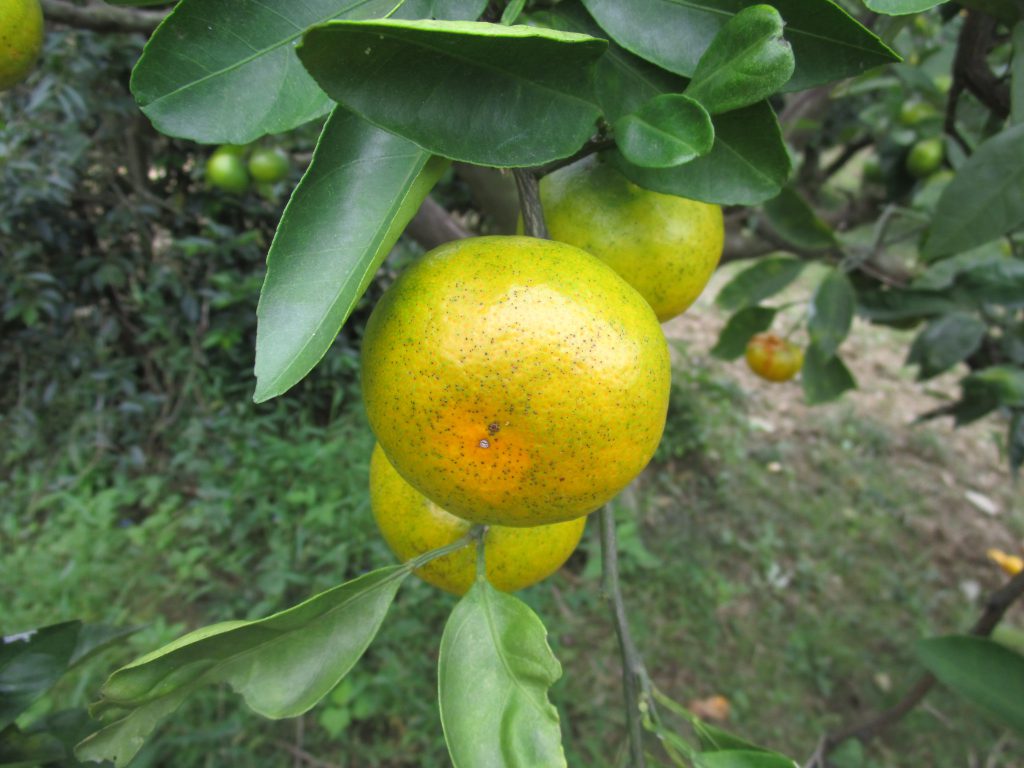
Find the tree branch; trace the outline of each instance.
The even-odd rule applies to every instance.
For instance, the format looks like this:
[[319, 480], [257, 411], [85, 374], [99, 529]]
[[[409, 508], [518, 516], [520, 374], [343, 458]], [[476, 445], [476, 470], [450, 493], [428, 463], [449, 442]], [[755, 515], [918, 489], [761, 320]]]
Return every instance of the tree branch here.
[[531, 169], [517, 168], [513, 172], [519, 196], [520, 204], [524, 225], [524, 231], [528, 236], [547, 239], [550, 237], [544, 219], [540, 198], [538, 175]]
[[77, 6], [66, 0], [42, 0], [42, 7], [47, 21], [78, 28], [101, 32], [134, 32], [150, 34], [169, 12], [166, 11], [151, 11], [92, 4]]
[[612, 612], [622, 660], [622, 671], [629, 743], [631, 768], [645, 768], [642, 725], [640, 715], [640, 687], [646, 675], [643, 663], [630, 632], [620, 585], [617, 556], [618, 551], [614, 515], [610, 505], [606, 504], [599, 513], [601, 550], [602, 554], [602, 592]]
[[417, 213], [407, 226], [406, 233], [426, 249], [430, 250], [449, 241], [471, 237], [472, 233], [455, 220], [442, 206], [428, 196], [424, 201]]
[[[886, 710], [860, 723], [850, 726], [823, 738], [811, 759], [806, 763], [805, 768], [825, 768], [825, 758], [842, 743], [852, 738], [865, 742], [876, 736], [882, 731], [902, 718], [920, 702], [936, 683], [934, 676], [928, 673], [921, 677], [901, 700]], [[1020, 572], [987, 598], [984, 611], [970, 630], [970, 634], [983, 637], [989, 636], [1001, 620], [1010, 606], [1024, 594], [1024, 572]]]

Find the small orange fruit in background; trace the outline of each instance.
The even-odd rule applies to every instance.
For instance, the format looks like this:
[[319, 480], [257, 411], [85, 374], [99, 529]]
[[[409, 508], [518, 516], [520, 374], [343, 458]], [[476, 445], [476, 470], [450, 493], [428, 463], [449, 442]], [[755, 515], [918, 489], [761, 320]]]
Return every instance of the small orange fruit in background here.
[[722, 255], [724, 239], [723, 215], [719, 206], [647, 190], [631, 182], [614, 167], [594, 155], [543, 177], [540, 184], [540, 196], [551, 238], [582, 248], [608, 264], [638, 291], [654, 309], [659, 321], [663, 322], [684, 312], [704, 290]]
[[0, 0], [0, 91], [8, 89], [24, 79], [32, 69], [42, 49], [43, 37], [43, 16], [39, 0]]
[[[409, 485], [396, 471], [378, 444], [372, 455], [370, 473], [370, 495], [373, 514], [381, 534], [394, 554], [403, 562], [429, 551], [455, 542], [469, 531], [472, 524], [445, 511]], [[577, 547], [585, 527], [586, 517], [581, 517], [567, 522], [528, 528], [490, 526], [484, 535], [486, 574], [488, 580], [495, 588], [508, 592], [519, 590], [547, 578], [561, 567]], [[446, 591], [461, 595], [471, 587], [476, 577], [476, 546], [472, 545], [430, 562], [416, 571], [423, 580]]]
[[479, 237], [443, 244], [410, 267], [381, 298], [367, 323], [363, 343], [362, 389], [371, 428], [396, 469], [412, 486], [452, 514], [472, 522], [516, 526], [543, 525], [585, 516], [615, 496], [643, 469], [655, 451], [665, 425], [670, 382], [669, 351], [656, 317], [641, 296], [604, 263], [581, 250], [562, 243], [525, 237]]
[[748, 365], [755, 374], [769, 381], [780, 382], [792, 379], [802, 367], [804, 354], [799, 346], [772, 333], [766, 332], [757, 334], [751, 338], [747, 345], [745, 355]]

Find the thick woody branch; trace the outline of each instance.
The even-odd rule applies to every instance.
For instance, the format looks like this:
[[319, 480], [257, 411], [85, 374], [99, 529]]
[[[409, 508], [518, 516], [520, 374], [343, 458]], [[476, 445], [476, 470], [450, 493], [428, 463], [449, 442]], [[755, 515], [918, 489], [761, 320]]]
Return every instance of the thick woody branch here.
[[426, 249], [429, 250], [449, 241], [471, 237], [472, 233], [455, 220], [443, 207], [431, 198], [427, 197], [406, 229], [406, 233]]

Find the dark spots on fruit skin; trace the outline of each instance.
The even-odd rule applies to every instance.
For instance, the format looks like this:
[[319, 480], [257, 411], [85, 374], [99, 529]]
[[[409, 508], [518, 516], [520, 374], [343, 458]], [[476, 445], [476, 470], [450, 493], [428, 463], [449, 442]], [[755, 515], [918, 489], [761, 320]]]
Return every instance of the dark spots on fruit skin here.
[[501, 425], [497, 422], [492, 422], [487, 427], [489, 434], [494, 435], [501, 430]]

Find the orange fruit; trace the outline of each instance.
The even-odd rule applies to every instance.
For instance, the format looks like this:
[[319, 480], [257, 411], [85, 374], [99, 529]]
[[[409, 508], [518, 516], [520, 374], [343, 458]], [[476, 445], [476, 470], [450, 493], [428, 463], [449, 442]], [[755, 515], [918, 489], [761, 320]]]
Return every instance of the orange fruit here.
[[648, 302], [662, 323], [688, 309], [704, 289], [720, 260], [724, 241], [723, 215], [719, 206], [647, 190], [631, 182], [614, 167], [594, 155], [545, 176], [540, 183], [541, 199], [549, 232], [553, 239], [582, 248], [608, 264], [638, 291]]
[[757, 334], [751, 338], [747, 345], [745, 355], [748, 365], [755, 374], [769, 381], [780, 382], [792, 379], [802, 367], [804, 354], [799, 346], [772, 333], [767, 332]]
[[617, 495], [643, 468], [653, 454], [664, 427], [670, 383], [669, 352], [659, 324], [643, 298], [605, 264], [581, 250], [562, 243], [525, 237], [479, 237], [443, 244], [410, 267], [380, 299], [367, 324], [363, 341], [362, 390], [371, 428], [396, 469], [415, 488], [452, 514], [472, 522], [516, 526], [544, 525], [584, 516]]
[[42, 49], [43, 37], [43, 16], [39, 0], [0, 0], [0, 91], [8, 89], [24, 79], [32, 69]]
[[[373, 452], [370, 469], [370, 495], [373, 514], [379, 529], [388, 546], [400, 561], [405, 562], [426, 552], [455, 542], [469, 531], [472, 524], [447, 512], [410, 486], [396, 471], [378, 443]], [[488, 526], [483, 538], [487, 580], [496, 588], [508, 592], [519, 590], [547, 578], [561, 567], [579, 544], [587, 518], [581, 517], [565, 522], [528, 528], [497, 526]], [[471, 587], [476, 577], [477, 548], [475, 544], [429, 562], [415, 572], [425, 581], [446, 591], [461, 595]]]

